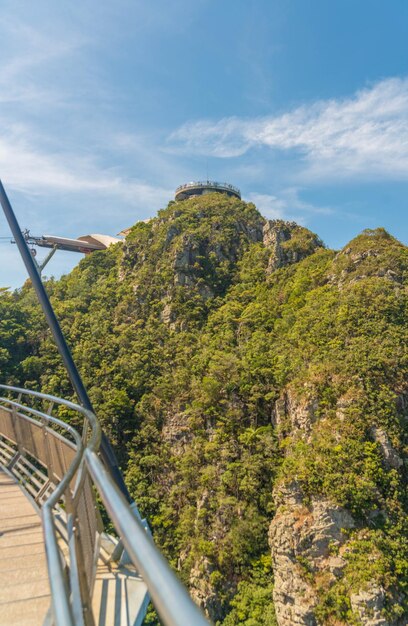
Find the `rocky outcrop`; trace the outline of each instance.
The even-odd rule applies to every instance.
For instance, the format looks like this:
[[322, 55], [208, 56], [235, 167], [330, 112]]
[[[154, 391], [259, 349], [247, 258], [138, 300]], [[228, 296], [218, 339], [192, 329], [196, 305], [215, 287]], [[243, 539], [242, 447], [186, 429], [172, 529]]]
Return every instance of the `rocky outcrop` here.
[[358, 615], [361, 621], [364, 626], [393, 626], [385, 617], [384, 619], [383, 611], [385, 604], [385, 592], [383, 588], [372, 584], [368, 589], [355, 594], [351, 594], [350, 598], [351, 602], [351, 606], [356, 615]]
[[403, 465], [403, 461], [396, 451], [393, 447], [389, 438], [386, 432], [382, 429], [374, 426], [371, 430], [371, 434], [375, 442], [379, 444], [383, 455], [385, 464], [387, 468], [400, 469]]
[[195, 566], [191, 571], [189, 583], [190, 594], [193, 599], [213, 621], [215, 621], [223, 618], [223, 612], [221, 603], [217, 593], [214, 589], [210, 581], [210, 575], [214, 569], [208, 559], [204, 557]]
[[270, 527], [269, 537], [275, 574], [274, 601], [278, 626], [318, 626], [314, 610], [318, 602], [314, 581], [316, 576], [324, 575], [328, 581], [334, 581], [341, 576], [345, 563], [338, 552], [347, 540], [347, 530], [354, 528], [355, 522], [347, 511], [323, 499], [313, 499], [306, 507], [301, 491], [295, 482], [288, 487], [279, 490], [274, 496], [278, 505], [276, 514]]
[[174, 274], [174, 284], [189, 287], [193, 286], [195, 282], [193, 274], [197, 257], [199, 253], [193, 241], [192, 241], [187, 237], [183, 240], [181, 249], [176, 251], [173, 264]]
[[298, 398], [294, 392], [288, 389], [284, 393], [275, 403], [272, 415], [272, 419], [274, 424], [282, 435], [299, 433], [304, 439], [309, 439], [315, 419], [315, 415], [318, 407], [318, 401], [311, 389], [309, 394], [305, 394], [302, 398]]
[[186, 419], [181, 406], [177, 408], [175, 405], [175, 410], [167, 415], [164, 421], [163, 428], [161, 433], [163, 441], [171, 445], [173, 454], [178, 455], [183, 454], [186, 445], [191, 441], [192, 437], [191, 431], [186, 423]]
[[[211, 575], [215, 569], [209, 558], [203, 556], [198, 559], [190, 571], [189, 584], [190, 595], [194, 600], [204, 611], [213, 622], [217, 622], [223, 618], [224, 614], [224, 610], [223, 603], [211, 579]], [[197, 501], [197, 515], [196, 520], [198, 521], [200, 515], [208, 506], [211, 499], [211, 494], [206, 488]], [[230, 580], [226, 590], [234, 588], [234, 584]], [[226, 525], [221, 523], [222, 532], [226, 531]]]
[[287, 265], [298, 262], [310, 255], [319, 247], [323, 246], [321, 240], [307, 229], [300, 226], [294, 222], [288, 222], [281, 220], [269, 220], [265, 222], [263, 229], [263, 242], [266, 247], [271, 249], [271, 252], [268, 264], [268, 273]]
[[333, 272], [328, 277], [329, 282], [341, 286], [345, 283], [355, 283], [374, 276], [388, 280], [398, 286], [403, 285], [405, 281], [404, 272], [404, 264], [397, 262], [392, 257], [386, 258], [387, 250], [392, 248], [392, 238], [384, 229], [378, 228], [373, 230], [368, 229], [354, 239], [335, 256], [332, 268]]
[[[205, 302], [220, 294], [220, 285], [215, 278], [219, 267], [223, 265], [230, 268], [231, 275], [248, 244], [261, 242], [271, 250], [267, 271], [268, 273], [287, 264], [298, 262], [313, 252], [322, 244], [317, 236], [295, 223], [278, 220], [267, 221], [260, 216], [255, 220], [244, 221], [237, 210], [236, 218], [231, 225], [231, 232], [235, 231], [235, 235], [221, 243], [217, 240], [218, 225], [213, 225], [211, 234], [204, 238], [191, 235], [184, 235], [180, 228], [169, 221], [159, 220], [151, 226], [157, 229], [160, 225], [166, 228], [164, 239], [164, 250], [169, 251], [172, 256], [173, 282], [174, 287], [183, 287], [187, 289], [195, 289]], [[161, 320], [173, 330], [180, 330], [180, 324], [172, 305], [173, 293], [170, 285], [163, 299], [163, 308], [161, 314]], [[204, 212], [197, 212], [195, 218], [200, 219], [205, 217]], [[302, 418], [299, 414], [299, 427], [302, 427]], [[179, 215], [175, 211], [173, 218]]]
[[[353, 547], [349, 539], [350, 531], [357, 530], [357, 524], [350, 512], [322, 497], [306, 498], [296, 481], [275, 489], [276, 514], [270, 526], [269, 537], [274, 569], [275, 583], [273, 599], [279, 626], [323, 626], [327, 621], [320, 622], [316, 616], [316, 609], [322, 599], [320, 594], [348, 575], [347, 564], [347, 555]], [[316, 391], [313, 387], [304, 385], [301, 392], [288, 388], [275, 403], [272, 415], [273, 422], [282, 438], [291, 437], [312, 443], [313, 431], [317, 428], [317, 420], [325, 420], [319, 413], [319, 403]], [[388, 619], [384, 616], [391, 599], [377, 582], [363, 582], [361, 589], [348, 590], [348, 601], [355, 619], [362, 626], [394, 626], [407, 623]], [[404, 463], [385, 429], [374, 425], [370, 430], [370, 436], [378, 445], [383, 457], [385, 469], [400, 470]], [[361, 392], [351, 387], [336, 400], [335, 415], [340, 423], [347, 419], [348, 412]], [[397, 406], [401, 415], [407, 412], [408, 401], [402, 393], [397, 400]], [[374, 511], [373, 516], [383, 515], [383, 511]]]

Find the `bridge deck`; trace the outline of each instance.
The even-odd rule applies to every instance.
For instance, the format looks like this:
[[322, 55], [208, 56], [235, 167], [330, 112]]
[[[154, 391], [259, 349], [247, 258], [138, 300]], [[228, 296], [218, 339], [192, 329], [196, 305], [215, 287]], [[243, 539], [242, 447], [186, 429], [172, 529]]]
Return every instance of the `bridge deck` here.
[[51, 603], [45, 554], [40, 516], [15, 479], [0, 468], [0, 626], [41, 626]]

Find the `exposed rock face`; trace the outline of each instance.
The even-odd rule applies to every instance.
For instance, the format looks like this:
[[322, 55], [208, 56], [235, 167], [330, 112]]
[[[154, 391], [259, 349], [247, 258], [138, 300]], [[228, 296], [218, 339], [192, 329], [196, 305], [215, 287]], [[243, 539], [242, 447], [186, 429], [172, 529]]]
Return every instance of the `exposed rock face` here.
[[313, 499], [308, 507], [303, 504], [303, 497], [296, 484], [292, 483], [290, 487], [276, 494], [278, 509], [270, 527], [269, 540], [271, 545], [275, 576], [274, 601], [277, 619], [279, 626], [317, 626], [318, 623], [314, 614], [317, 598], [311, 578], [322, 573], [334, 580], [341, 575], [345, 563], [342, 558], [334, 554], [345, 542], [347, 538], [345, 531], [354, 527], [354, 521], [350, 514], [342, 508], [335, 506], [323, 499]]
[[379, 228], [374, 230], [367, 230], [353, 240], [335, 256], [333, 266], [334, 271], [328, 278], [329, 282], [341, 285], [346, 282], [353, 283], [366, 279], [370, 276], [376, 276], [387, 280], [398, 285], [404, 285], [404, 271], [402, 265], [393, 263], [391, 257], [388, 261], [388, 267], [377, 261], [384, 254], [384, 250], [390, 241], [390, 236], [383, 229]]
[[167, 302], [164, 307], [161, 313], [161, 318], [163, 322], [171, 327], [172, 327], [173, 324], [176, 318], [172, 309], [170, 302]]
[[401, 416], [404, 421], [408, 421], [408, 392], [406, 393], [400, 394], [397, 399], [397, 409]]
[[[217, 591], [211, 581], [211, 575], [215, 568], [207, 557], [201, 557], [196, 562], [190, 572], [189, 584], [190, 594], [195, 601], [205, 612], [213, 622], [223, 618], [223, 609], [222, 602]], [[204, 490], [197, 502], [197, 516], [199, 516], [201, 510], [206, 508], [211, 497], [208, 490]]]
[[186, 238], [181, 249], [176, 252], [173, 266], [174, 270], [174, 284], [190, 287], [195, 284], [194, 276], [192, 275], [193, 271], [193, 267], [197, 259], [198, 251], [193, 242]]
[[210, 617], [214, 621], [222, 619], [223, 615], [220, 601], [209, 580], [210, 575], [213, 569], [208, 559], [204, 558], [191, 570], [190, 577], [190, 595], [194, 600]]
[[[320, 601], [316, 589], [327, 589], [346, 575], [347, 554], [350, 549], [349, 532], [357, 528], [356, 522], [347, 510], [323, 498], [305, 498], [298, 484], [293, 482], [288, 486], [275, 488], [276, 514], [270, 526], [269, 539], [272, 554], [275, 582], [273, 596], [278, 626], [323, 626], [316, 616], [316, 608]], [[318, 412], [318, 400], [312, 387], [303, 389], [301, 397], [289, 387], [276, 402], [273, 411], [273, 421], [282, 437], [294, 436], [310, 443]], [[402, 626], [406, 621], [390, 620], [385, 617], [385, 610], [391, 601], [380, 584], [367, 582], [360, 590], [350, 591], [349, 600], [355, 618], [361, 626]], [[371, 438], [380, 446], [386, 468], [400, 470], [404, 463], [392, 443], [386, 431], [381, 427], [373, 426], [370, 431]], [[350, 389], [346, 394], [338, 398], [335, 413], [340, 420], [347, 419], [347, 411], [352, 405], [357, 391]], [[399, 395], [397, 402], [398, 409], [403, 416], [408, 405], [405, 395]]]
[[293, 434], [300, 432], [303, 438], [308, 439], [310, 435], [315, 418], [315, 413], [318, 406], [318, 400], [312, 395], [306, 400], [299, 401], [293, 392], [288, 390], [276, 401], [273, 413], [273, 419], [275, 424], [281, 433], [287, 432]]
[[[265, 220], [260, 217], [259, 221], [253, 224], [244, 222], [238, 218], [234, 226], [237, 236], [236, 244], [226, 249], [218, 245], [203, 246], [203, 242], [199, 243], [188, 237], [184, 239], [181, 247], [176, 251], [174, 259], [174, 281], [176, 285], [191, 286], [195, 285], [194, 268], [201, 257], [207, 257], [212, 254], [216, 263], [227, 261], [235, 263], [239, 257], [239, 234], [243, 235], [248, 242], [256, 243], [262, 241], [266, 247], [272, 249], [268, 265], [268, 273], [289, 264], [298, 262], [323, 245], [320, 239], [314, 234], [293, 222], [288, 222], [281, 220]], [[172, 225], [168, 229], [166, 236], [166, 247], [170, 246], [174, 239], [180, 235], [179, 229]], [[213, 295], [211, 290], [207, 294], [207, 298]]]
[[191, 432], [186, 424], [185, 416], [182, 411], [182, 406], [180, 410], [167, 415], [163, 428], [162, 433], [163, 440], [172, 446], [172, 452], [177, 455], [182, 454], [185, 448], [185, 446], [191, 439]]
[[366, 591], [361, 591], [357, 594], [351, 594], [350, 598], [352, 608], [359, 617], [364, 626], [391, 626], [391, 623], [384, 618], [382, 614], [382, 609], [384, 608], [385, 592], [383, 588], [373, 585]]
[[388, 468], [399, 469], [403, 464], [403, 460], [397, 453], [393, 447], [387, 434], [383, 429], [375, 427], [370, 430], [373, 438], [380, 446], [383, 454], [385, 463]]
[[[220, 227], [214, 223], [211, 236], [184, 235], [178, 226], [169, 220], [157, 220], [152, 227], [153, 231], [161, 228], [165, 229], [163, 254], [168, 253], [172, 256], [173, 278], [173, 287], [183, 287], [189, 289], [196, 289], [205, 302], [219, 294], [219, 286], [210, 280], [221, 264], [232, 269], [241, 257], [247, 244], [263, 242], [266, 247], [272, 249], [267, 269], [268, 273], [285, 265], [299, 261], [313, 252], [322, 244], [316, 235], [292, 222], [277, 220], [267, 221], [260, 216], [254, 220], [244, 220], [237, 210], [236, 218], [231, 225], [231, 235], [223, 240], [223, 245], [217, 239], [216, 235]], [[180, 326], [172, 309], [171, 286], [165, 297], [164, 306], [161, 316], [162, 321], [174, 330]], [[205, 215], [198, 212], [194, 217], [201, 220]], [[172, 219], [176, 219], [179, 213], [175, 210]], [[137, 253], [132, 248], [132, 254], [137, 257]], [[202, 265], [205, 258], [206, 267]]]
[[265, 246], [271, 249], [271, 253], [268, 265], [268, 273], [286, 265], [298, 262], [316, 250], [317, 247], [322, 247], [322, 243], [318, 237], [306, 229], [298, 225], [294, 222], [286, 222], [282, 220], [269, 220], [264, 224], [263, 231], [263, 242]]
[[166, 247], [170, 245], [174, 238], [180, 234], [179, 230], [176, 226], [172, 225], [173, 226], [170, 226], [167, 232], [165, 242]]

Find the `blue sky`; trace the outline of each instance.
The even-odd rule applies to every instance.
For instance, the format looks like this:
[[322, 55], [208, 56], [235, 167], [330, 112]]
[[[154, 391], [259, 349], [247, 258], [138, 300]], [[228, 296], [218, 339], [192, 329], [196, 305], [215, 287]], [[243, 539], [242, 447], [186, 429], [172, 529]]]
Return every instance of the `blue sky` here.
[[[114, 234], [165, 206], [179, 183], [208, 177], [229, 182], [240, 188], [244, 199], [253, 201], [267, 218], [294, 219], [318, 233], [330, 247], [340, 248], [365, 227], [383, 226], [406, 244], [408, 237], [408, 5], [407, 1], [352, 0], [193, 0], [114, 0], [58, 3], [50, 0], [0, 0], [0, 36], [2, 43], [0, 82], [0, 174], [21, 224], [35, 234], [59, 234], [73, 237], [89, 233]], [[14, 245], [0, 242], [0, 286], [19, 286], [27, 277]], [[58, 276], [78, 263], [79, 255], [59, 252], [51, 262], [46, 273]], [[10, 234], [4, 219], [0, 214], [0, 237]]]

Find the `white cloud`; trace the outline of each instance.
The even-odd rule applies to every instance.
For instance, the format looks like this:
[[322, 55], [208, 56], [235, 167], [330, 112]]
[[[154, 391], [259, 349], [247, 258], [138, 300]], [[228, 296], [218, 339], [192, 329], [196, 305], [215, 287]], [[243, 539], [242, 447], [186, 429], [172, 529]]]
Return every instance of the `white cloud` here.
[[0, 134], [0, 172], [4, 183], [12, 188], [25, 193], [39, 194], [53, 192], [89, 192], [110, 194], [132, 204], [153, 203], [153, 206], [169, 197], [169, 190], [140, 181], [121, 176], [113, 169], [100, 167], [91, 159], [72, 154], [56, 153], [47, 153], [33, 147], [27, 139], [30, 133], [28, 128], [11, 129], [5, 136]]
[[[23, 15], [15, 16], [13, 8], [0, 24], [0, 35], [5, 43], [0, 80], [0, 176], [7, 189], [15, 190], [27, 195], [54, 198], [58, 207], [58, 196], [75, 193], [110, 200], [126, 214], [126, 207], [131, 211], [134, 207], [148, 211], [167, 202], [172, 193], [165, 183], [150, 184], [151, 176], [145, 164], [153, 159], [139, 137], [134, 138], [133, 148], [138, 147], [135, 168], [139, 175], [135, 178], [126, 153], [125, 133], [122, 133], [123, 145], [117, 145], [120, 153], [112, 157], [116, 145], [110, 145], [113, 133], [106, 119], [90, 112], [96, 103], [100, 108], [111, 97], [95, 68], [95, 60], [89, 50], [100, 44], [98, 38], [94, 40], [71, 22], [65, 27], [61, 20], [54, 17], [49, 23], [36, 22], [32, 24]], [[161, 163], [159, 171], [165, 171], [165, 163]]]
[[295, 188], [282, 189], [277, 195], [254, 193], [249, 194], [248, 200], [254, 203], [262, 214], [269, 219], [284, 219], [289, 220], [294, 219], [299, 223], [305, 223], [310, 215], [320, 214], [328, 215], [334, 213], [334, 208], [318, 206], [301, 199], [300, 194], [300, 190]]
[[225, 118], [214, 123], [204, 120], [185, 124], [170, 136], [170, 144], [177, 151], [223, 157], [236, 157], [242, 155], [252, 148], [263, 146], [276, 150], [292, 151], [303, 164], [303, 175], [309, 178], [380, 176], [385, 178], [408, 179], [408, 79], [392, 78], [380, 82], [371, 87], [359, 91], [350, 98], [339, 100], [324, 100], [302, 106], [280, 115], [253, 119]]
[[248, 197], [248, 201], [253, 202], [264, 217], [271, 219], [282, 219], [286, 218], [287, 204], [283, 199], [275, 195], [255, 193], [251, 193]]

